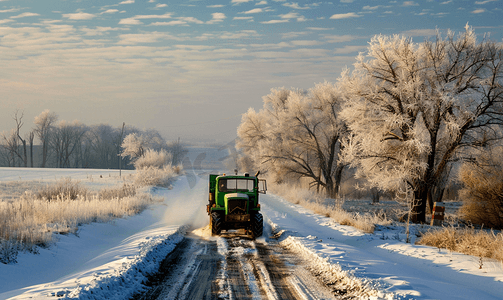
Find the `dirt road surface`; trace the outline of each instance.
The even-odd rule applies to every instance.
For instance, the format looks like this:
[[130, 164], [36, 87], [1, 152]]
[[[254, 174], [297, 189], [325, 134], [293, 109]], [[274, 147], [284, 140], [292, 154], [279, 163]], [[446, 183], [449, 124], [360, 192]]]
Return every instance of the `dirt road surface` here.
[[252, 240], [241, 232], [235, 231], [216, 237], [201, 236], [193, 233], [188, 235], [162, 263], [158, 273], [150, 277], [146, 290], [134, 296], [133, 299], [149, 300], [154, 299], [284, 299], [336, 299], [329, 289], [325, 286], [304, 267], [304, 262], [293, 254], [283, 249], [272, 239], [264, 239]]

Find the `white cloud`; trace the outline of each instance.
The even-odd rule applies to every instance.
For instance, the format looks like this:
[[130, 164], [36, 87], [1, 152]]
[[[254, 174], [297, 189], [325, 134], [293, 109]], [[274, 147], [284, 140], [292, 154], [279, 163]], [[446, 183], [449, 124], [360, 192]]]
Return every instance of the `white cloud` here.
[[19, 8], [10, 8], [12, 9], [0, 10], [0, 13], [12, 12], [16, 12], [22, 10]]
[[330, 19], [340, 19], [355, 18], [360, 17], [362, 16], [355, 13], [351, 12], [352, 13], [339, 14], [335, 14], [330, 17]]
[[132, 4], [136, 1], [132, 0], [126, 0], [119, 3], [120, 4]]
[[144, 24], [139, 20], [144, 19], [161, 19], [170, 18], [172, 17], [172, 13], [166, 13], [162, 15], [139, 15], [129, 18], [121, 19], [118, 24], [127, 25], [139, 25]]
[[8, 19], [3, 19], [5, 20], [0, 20], [0, 24], [4, 24], [12, 22], [14, 22], [14, 20]]
[[368, 48], [365, 46], [361, 45], [363, 46], [344, 46], [343, 48], [339, 48], [335, 49], [335, 53], [338, 54], [347, 54], [355, 52], [360, 52]]
[[449, 4], [453, 2], [454, 1], [450, 0], [448, 1], [442, 2], [439, 4], [444, 5]]
[[223, 21], [226, 17], [224, 13], [212, 13], [212, 20], [208, 21], [207, 24], [213, 24], [218, 23]]
[[266, 5], [269, 3], [266, 1], [261, 1], [259, 2], [258, 2], [254, 5]]
[[205, 7], [212, 8], [221, 8], [226, 6], [224, 5], [208, 5]]
[[232, 0], [231, 3], [235, 4], [233, 5], [238, 5], [242, 3], [246, 3], [254, 0]]
[[203, 24], [204, 24], [204, 22], [196, 18], [192, 17], [178, 17], [177, 20], [175, 20], [167, 22], [156, 22], [149, 24], [152, 26], [166, 26], [183, 25], [187, 25], [188, 23]]
[[189, 23], [204, 24], [204, 22], [197, 19], [198, 18], [190, 17], [180, 17], [176, 19]]
[[142, 22], [137, 19], [133, 18], [127, 18], [125, 19], [121, 19], [118, 24], [125, 25], [138, 25], [143, 24]]
[[487, 10], [484, 9], [477, 9], [473, 11], [470, 13], [477, 14], [483, 13]]
[[15, 16], [14, 16], [9, 17], [13, 19], [17, 18], [30, 17], [35, 16], [39, 16], [39, 14], [38, 13], [34, 13], [27, 12], [23, 13], [19, 15]]
[[314, 46], [324, 44], [318, 41], [312, 40], [297, 40], [295, 41], [291, 41], [292, 44], [296, 46]]
[[283, 6], [292, 8], [293, 9], [297, 9], [301, 10], [305, 9], [309, 9], [311, 8], [307, 6], [301, 7], [300, 7], [298, 3], [284, 3]]
[[254, 30], [241, 30], [243, 31], [235, 32], [225, 32], [219, 35], [218, 37], [221, 39], [240, 39], [252, 37], [256, 37], [261, 36]]
[[281, 42], [277, 44], [249, 44], [249, 46], [255, 48], [259, 48], [267, 50], [269, 50], [276, 49], [274, 50], [285, 48], [290, 48], [294, 47], [289, 43], [285, 42]]
[[350, 3], [354, 2], [354, 0], [340, 0], [341, 3]]
[[307, 20], [304, 16], [300, 15], [299, 14], [295, 12], [291, 12], [291, 13], [279, 15], [282, 19], [297, 19], [298, 23], [299, 22], [307, 21]]
[[348, 42], [356, 39], [359, 37], [348, 35], [333, 35], [325, 34], [321, 36], [325, 39], [327, 43], [337, 43]]
[[476, 1], [475, 4], [482, 5], [492, 2], [498, 1], [496, 0], [487, 0], [485, 1]]
[[166, 13], [162, 15], [138, 15], [132, 18], [139, 19], [154, 19], [158, 18], [163, 19], [168, 18], [172, 18], [172, 13]]
[[408, 6], [418, 6], [420, 5], [413, 1], [404, 1], [402, 5], [403, 6], [407, 7]]
[[166, 4], [156, 4], [155, 8], [161, 8], [169, 6]]
[[93, 14], [86, 13], [80, 12], [76, 13], [66, 14], [64, 14], [61, 16], [70, 20], [89, 20], [94, 18], [96, 16]]
[[187, 22], [182, 20], [173, 20], [175, 21], [163, 22], [156, 22], [149, 24], [152, 26], [168, 26], [183, 25], [187, 25]]
[[120, 11], [116, 9], [109, 9], [101, 13], [104, 14], [110, 14], [115, 13]]
[[335, 28], [330, 28], [314, 27], [309, 27], [306, 29], [318, 31], [332, 30]]
[[367, 6], [369, 5], [365, 6], [364, 5], [363, 10], [375, 10], [379, 8], [380, 6], [381, 5], [373, 6]]
[[99, 26], [95, 28], [82, 27], [78, 29], [83, 32], [84, 32], [86, 36], [101, 36], [108, 32], [112, 31], [116, 31], [123, 30], [125, 29], [114, 27], [101, 27]]
[[253, 17], [234, 17], [233, 20], [253, 20]]
[[261, 24], [270, 24], [285, 23], [290, 21], [288, 19], [284, 19], [282, 20], [273, 20], [261, 22]]
[[245, 12], [241, 12], [244, 14], [248, 14], [261, 13], [265, 11], [261, 8], [256, 8]]
[[311, 33], [306, 31], [302, 32], [292, 32], [282, 33], [281, 35], [283, 40], [284, 39], [295, 39], [301, 36], [309, 35], [313, 33]]
[[281, 18], [286, 19], [298, 18], [299, 16], [299, 14], [294, 12], [291, 12], [291, 13], [279, 15]]
[[133, 45], [141, 43], [155, 43], [162, 39], [168, 39], [169, 37], [167, 34], [159, 32], [151, 32], [151, 33], [129, 34], [123, 34], [119, 35], [120, 40], [117, 44], [124, 45]]

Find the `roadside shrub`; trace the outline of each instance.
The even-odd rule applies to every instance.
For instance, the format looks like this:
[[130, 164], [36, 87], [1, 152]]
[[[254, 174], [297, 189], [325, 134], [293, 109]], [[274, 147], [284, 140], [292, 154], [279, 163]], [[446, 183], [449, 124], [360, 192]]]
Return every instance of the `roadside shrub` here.
[[425, 233], [420, 239], [416, 241], [416, 244], [425, 245], [449, 250], [479, 257], [483, 257], [495, 259], [503, 262], [503, 233], [495, 233], [492, 231], [476, 230], [473, 228], [469, 228], [457, 229], [453, 227], [445, 227], [439, 230], [432, 230]]
[[136, 195], [136, 188], [133, 184], [129, 184], [125, 183], [121, 186], [117, 186], [115, 187], [104, 188], [99, 191], [99, 198], [104, 199], [121, 199], [127, 197], [131, 197]]
[[172, 154], [162, 149], [158, 151], [151, 149], [147, 149], [143, 154], [135, 159], [134, 164], [136, 171], [133, 178], [134, 185], [139, 186], [151, 186], [170, 187], [172, 179], [181, 172], [181, 166], [179, 165], [174, 167], [171, 165], [172, 159]]
[[143, 169], [152, 167], [153, 168], [161, 169], [167, 166], [171, 165], [172, 158], [172, 154], [167, 152], [162, 149], [160, 151], [156, 151], [152, 149], [147, 149], [143, 155], [137, 158], [134, 162], [135, 169]]
[[36, 194], [37, 199], [42, 199], [50, 201], [61, 199], [69, 199], [74, 200], [80, 197], [88, 197], [89, 193], [88, 189], [84, 187], [77, 181], [73, 181], [69, 178], [65, 178], [56, 182], [55, 184], [49, 184], [41, 188]]
[[173, 179], [176, 175], [176, 169], [171, 167], [171, 164], [162, 168], [151, 167], [146, 167], [141, 169], [137, 169], [134, 175], [134, 184], [138, 186], [151, 186], [170, 187]]
[[476, 159], [476, 163], [465, 163], [460, 170], [460, 178], [465, 187], [460, 191], [460, 198], [464, 201], [459, 213], [461, 218], [472, 223], [495, 229], [503, 229], [503, 161], [502, 146], [495, 149], [485, 152]]

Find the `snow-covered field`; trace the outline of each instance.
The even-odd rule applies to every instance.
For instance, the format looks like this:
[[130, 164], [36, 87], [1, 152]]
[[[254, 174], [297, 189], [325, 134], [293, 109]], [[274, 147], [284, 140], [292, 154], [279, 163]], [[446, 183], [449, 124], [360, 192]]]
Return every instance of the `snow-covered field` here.
[[[80, 227], [77, 235], [62, 235], [57, 237], [57, 242], [46, 249], [40, 249], [38, 254], [20, 253], [17, 264], [0, 264], [0, 299], [42, 299], [55, 297], [89, 299], [124, 299], [139, 288], [147, 273], [156, 269], [161, 259], [174, 248], [187, 228], [203, 228], [209, 223], [205, 212], [207, 181], [195, 172], [192, 176], [179, 178], [172, 189], [151, 189], [153, 194], [164, 197], [164, 202], [153, 206], [139, 215], [107, 223], [91, 224]], [[373, 234], [364, 234], [353, 228], [336, 224], [330, 219], [310, 212], [275, 195], [264, 195], [261, 199], [265, 219], [276, 234], [280, 235], [281, 244], [314, 261], [319, 268], [330, 266], [349, 276], [367, 281], [369, 285], [379, 290], [379, 298], [386, 299], [503, 299], [503, 271], [501, 263], [484, 259], [481, 270], [479, 258], [423, 246], [418, 246], [404, 243], [405, 236], [401, 228], [391, 227], [381, 227]], [[12, 180], [44, 180], [66, 175], [58, 172], [72, 172], [71, 178], [81, 179], [84, 184], [96, 185], [99, 179], [106, 179], [109, 173], [86, 170], [60, 170], [0, 169], [0, 179], [2, 184]]]

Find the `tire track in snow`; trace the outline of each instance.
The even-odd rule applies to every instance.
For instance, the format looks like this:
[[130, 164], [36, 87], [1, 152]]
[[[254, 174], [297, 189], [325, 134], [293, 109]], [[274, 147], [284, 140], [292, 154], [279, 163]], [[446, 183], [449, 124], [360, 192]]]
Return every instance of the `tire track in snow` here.
[[150, 287], [132, 298], [144, 300], [159, 299], [242, 299], [253, 300], [266, 299], [270, 300], [289, 299], [333, 299], [333, 295], [322, 291], [330, 291], [325, 287], [305, 269], [300, 259], [290, 252], [286, 251], [273, 240], [268, 243], [263, 240], [259, 241], [252, 240], [234, 233], [227, 233], [220, 237], [208, 238], [199, 238], [189, 234], [169, 256], [165, 258], [158, 273], [146, 285]]
[[267, 299], [271, 300], [286, 299], [325, 299], [329, 298], [333, 299], [334, 295], [306, 270], [302, 266], [300, 260], [293, 254], [287, 253], [273, 242], [271, 245], [265, 242], [254, 241], [241, 237], [231, 237], [226, 238], [228, 246], [227, 253], [227, 270], [229, 278], [229, 285], [231, 288], [231, 297], [228, 299]]

